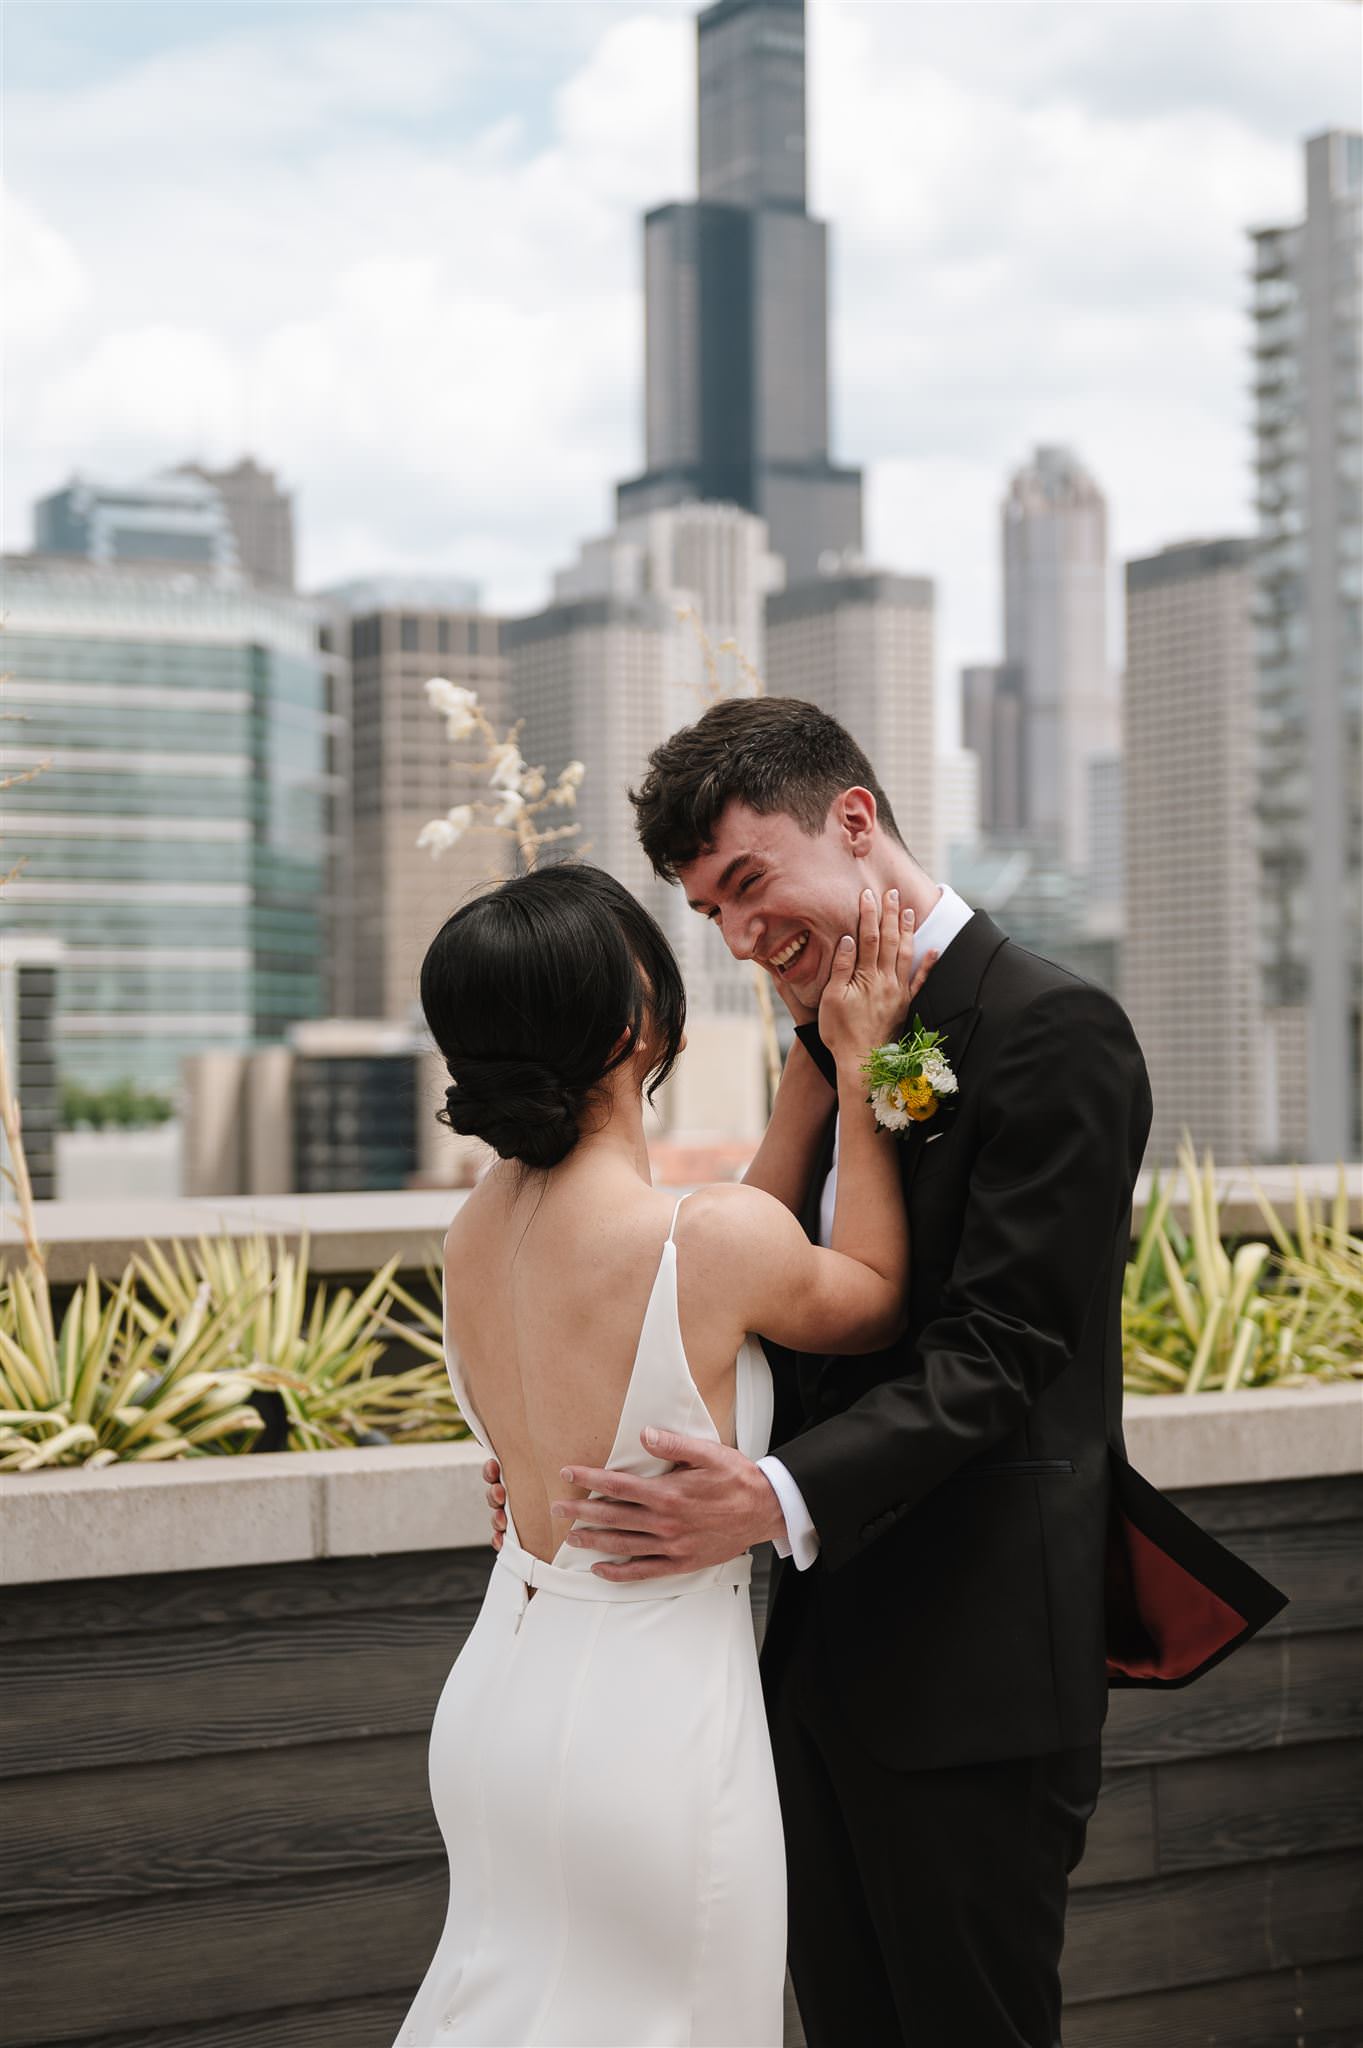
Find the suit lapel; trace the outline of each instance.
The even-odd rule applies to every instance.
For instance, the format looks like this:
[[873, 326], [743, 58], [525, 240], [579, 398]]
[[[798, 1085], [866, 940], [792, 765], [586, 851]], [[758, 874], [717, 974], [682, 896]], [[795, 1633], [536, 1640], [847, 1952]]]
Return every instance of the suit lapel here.
[[[977, 999], [985, 971], [1001, 947], [1007, 943], [1006, 935], [982, 912], [977, 912], [954, 939], [929, 977], [911, 1015], [904, 1019], [900, 1036], [912, 1029], [916, 1017], [928, 1028], [944, 1032], [946, 1057], [958, 1072], [980, 1016]], [[835, 1124], [831, 1121], [814, 1168], [800, 1221], [812, 1242], [819, 1242], [820, 1209], [824, 1185], [832, 1162]], [[901, 1147], [901, 1180], [906, 1201], [931, 1132], [936, 1126], [935, 1118], [895, 1142]], [[799, 1353], [797, 1374], [800, 1397], [807, 1416], [814, 1412], [827, 1358]]]
[[[910, 1191], [919, 1166], [930, 1144], [936, 1139], [944, 1138], [955, 1115], [959, 1113], [958, 1100], [952, 1099], [949, 1107], [943, 1108], [928, 1122], [916, 1125], [899, 1140], [903, 1152], [901, 1175], [906, 1197]], [[948, 1062], [959, 1077], [963, 1069], [967, 1049], [980, 1017], [980, 1009], [972, 1006], [928, 1027], [943, 1032], [943, 1051]]]
[[[978, 995], [987, 968], [1007, 938], [986, 914], [977, 911], [946, 951], [929, 976], [911, 1017], [905, 1020], [905, 1032], [918, 1020], [928, 1029], [943, 1033], [945, 1058], [959, 1076], [980, 1015]], [[956, 1105], [917, 1127], [899, 1142], [903, 1145], [902, 1180], [907, 1197], [928, 1145], [945, 1128], [939, 1118], [959, 1113]]]
[[[983, 976], [998, 950], [1007, 942], [1006, 936], [984, 912], [977, 911], [954, 939], [931, 972], [912, 1013], [929, 1029], [945, 1031], [961, 1014], [975, 1009]], [[906, 1021], [906, 1029], [912, 1025], [912, 1017]]]

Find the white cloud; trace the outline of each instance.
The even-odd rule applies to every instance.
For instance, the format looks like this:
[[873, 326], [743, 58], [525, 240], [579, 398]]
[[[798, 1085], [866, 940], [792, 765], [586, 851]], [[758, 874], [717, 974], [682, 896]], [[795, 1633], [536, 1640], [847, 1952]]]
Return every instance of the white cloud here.
[[20, 356], [68, 331], [88, 292], [88, 280], [72, 244], [7, 186], [0, 193], [0, 238], [5, 254], [4, 333], [6, 347]]
[[[637, 467], [641, 446], [640, 212], [693, 190], [694, 32], [689, 1], [530, 5], [243, 8], [230, 30], [122, 64], [72, 89], [12, 90], [9, 154], [19, 225], [6, 235], [30, 348], [16, 350], [7, 486], [13, 532], [31, 500], [74, 468], [130, 470], [191, 454], [231, 459], [248, 446], [299, 489], [303, 571], [313, 581], [380, 567], [441, 567], [481, 577], [494, 603], [531, 605], [583, 535], [607, 523], [612, 481]], [[996, 645], [996, 509], [1007, 471], [1038, 440], [1071, 440], [1109, 493], [1117, 549], [1143, 549], [1188, 531], [1243, 526], [1247, 518], [1245, 225], [1301, 208], [1300, 135], [1352, 116], [1342, 79], [1357, 35], [1357, 12], [1319, 0], [1262, 4], [884, 5], [818, 0], [811, 8], [812, 197], [834, 224], [836, 455], [868, 465], [869, 539], [878, 558], [938, 577], [944, 700], [957, 662]]]

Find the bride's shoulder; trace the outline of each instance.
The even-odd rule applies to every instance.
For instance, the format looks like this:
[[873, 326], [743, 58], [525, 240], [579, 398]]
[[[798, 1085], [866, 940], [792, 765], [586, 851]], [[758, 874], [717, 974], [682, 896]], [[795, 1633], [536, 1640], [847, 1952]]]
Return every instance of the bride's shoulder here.
[[691, 1213], [687, 1230], [692, 1239], [718, 1255], [747, 1257], [776, 1239], [784, 1237], [794, 1221], [790, 1213], [773, 1195], [744, 1183], [713, 1183], [696, 1190], [687, 1200], [686, 1207]]

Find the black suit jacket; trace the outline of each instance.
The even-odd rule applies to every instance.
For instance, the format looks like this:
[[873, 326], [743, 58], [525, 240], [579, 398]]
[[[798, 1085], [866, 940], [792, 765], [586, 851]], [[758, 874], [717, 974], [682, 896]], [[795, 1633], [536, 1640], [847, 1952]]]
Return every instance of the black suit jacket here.
[[[800, 1487], [820, 1537], [820, 1558], [807, 1574], [778, 1566], [763, 1657], [767, 1682], [795, 1682], [851, 1721], [873, 1754], [892, 1767], [919, 1768], [1035, 1754], [1096, 1741], [1106, 1712], [1112, 1612], [1125, 1613], [1123, 1659], [1139, 1682], [1186, 1682], [1266, 1617], [1241, 1615], [1198, 1580], [1196, 1590], [1226, 1610], [1181, 1611], [1178, 1658], [1164, 1661], [1164, 1633], [1143, 1623], [1126, 1557], [1163, 1598], [1185, 1568], [1146, 1572], [1147, 1551], [1126, 1551], [1123, 1509], [1143, 1485], [1124, 1463], [1120, 1296], [1130, 1242], [1132, 1194], [1150, 1123], [1151, 1097], [1143, 1058], [1124, 1012], [1108, 994], [1012, 943], [979, 912], [944, 951], [914, 1011], [941, 1033], [960, 1088], [954, 1099], [896, 1143], [911, 1229], [908, 1327], [892, 1346], [871, 1356], [816, 1358], [772, 1351], [777, 1398], [773, 1448]], [[812, 1236], [832, 1145], [831, 1129], [803, 1219]], [[1146, 1488], [1160, 1522], [1154, 1557], [1179, 1513]], [[828, 1075], [832, 1066], [813, 1026], [800, 1033]]]

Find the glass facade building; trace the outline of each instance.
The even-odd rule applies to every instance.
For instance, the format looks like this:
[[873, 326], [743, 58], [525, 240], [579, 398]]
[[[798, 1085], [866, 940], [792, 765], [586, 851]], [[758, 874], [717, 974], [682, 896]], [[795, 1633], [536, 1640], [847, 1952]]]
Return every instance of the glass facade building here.
[[54, 1033], [60, 1075], [96, 1088], [125, 1078], [159, 1092], [175, 1087], [181, 1056], [216, 1046], [246, 1048], [280, 1041], [291, 1023], [324, 1012], [336, 782], [331, 763], [341, 724], [330, 703], [331, 683], [310, 605], [200, 574], [29, 557], [6, 561], [5, 743], [9, 769], [42, 771], [8, 793], [7, 863], [23, 857], [23, 870], [0, 894], [0, 928], [61, 939]]
[[822, 556], [859, 551], [862, 534], [861, 472], [833, 465], [828, 453], [828, 226], [807, 213], [805, 151], [805, 0], [718, 0], [698, 21], [698, 201], [665, 205], [645, 217], [646, 385], [646, 472], [617, 487], [620, 521], [695, 499], [732, 503], [763, 517], [792, 582], [816, 576]]
[[1306, 143], [1307, 216], [1293, 225], [1260, 229], [1253, 236], [1253, 300], [1259, 545], [1255, 600], [1258, 765], [1257, 790], [1264, 1087], [1271, 1114], [1264, 1141], [1268, 1156], [1325, 1161], [1358, 1157], [1363, 1144], [1359, 1094], [1363, 1022], [1363, 426], [1363, 134], [1333, 131]]
[[204, 472], [171, 472], [133, 483], [118, 484], [77, 476], [67, 485], [38, 502], [34, 514], [35, 548], [38, 553], [80, 557], [97, 562], [151, 562], [230, 572], [240, 565], [238, 542], [227, 503], [215, 483]]

